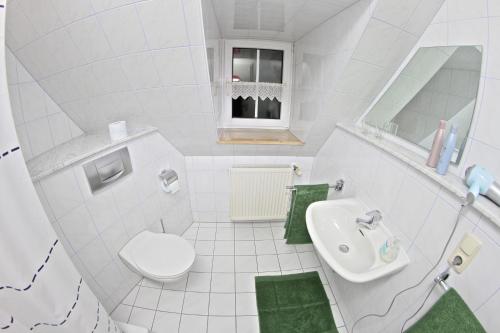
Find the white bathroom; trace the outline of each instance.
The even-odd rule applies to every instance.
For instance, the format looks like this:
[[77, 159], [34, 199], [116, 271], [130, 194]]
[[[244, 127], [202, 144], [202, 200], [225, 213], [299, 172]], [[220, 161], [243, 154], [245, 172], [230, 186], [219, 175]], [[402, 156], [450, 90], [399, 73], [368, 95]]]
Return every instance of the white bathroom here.
[[500, 332], [500, 111], [500, 1], [489, 0], [0, 0], [0, 256], [0, 328], [1, 332], [245, 333], [355, 333]]

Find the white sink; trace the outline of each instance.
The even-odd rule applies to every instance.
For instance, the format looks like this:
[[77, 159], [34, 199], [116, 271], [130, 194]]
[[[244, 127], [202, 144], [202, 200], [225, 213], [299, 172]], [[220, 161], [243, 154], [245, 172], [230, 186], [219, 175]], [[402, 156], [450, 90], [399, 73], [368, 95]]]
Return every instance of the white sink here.
[[371, 281], [396, 272], [404, 268], [409, 262], [409, 258], [402, 247], [397, 258], [389, 264], [380, 259], [379, 250], [385, 241], [392, 236], [391, 232], [386, 228], [382, 220], [373, 231], [356, 224], [356, 218], [364, 216], [366, 212], [372, 210], [356, 198], [344, 199], [315, 202], [309, 206], [306, 212], [307, 227], [314, 245], [319, 253], [332, 269], [348, 281], [359, 283]]

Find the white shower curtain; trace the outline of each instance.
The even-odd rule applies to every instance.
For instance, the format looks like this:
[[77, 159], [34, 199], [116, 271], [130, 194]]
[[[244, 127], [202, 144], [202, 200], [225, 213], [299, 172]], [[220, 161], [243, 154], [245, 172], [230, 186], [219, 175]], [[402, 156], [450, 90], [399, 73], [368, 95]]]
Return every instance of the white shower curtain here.
[[5, 32], [5, 6], [0, 4], [0, 333], [34, 332], [38, 333], [121, 332], [116, 324], [108, 315], [93, 293], [82, 279], [63, 248], [50, 224], [40, 203], [30, 178], [19, 146], [11, 113], [6, 81], [4, 36]]

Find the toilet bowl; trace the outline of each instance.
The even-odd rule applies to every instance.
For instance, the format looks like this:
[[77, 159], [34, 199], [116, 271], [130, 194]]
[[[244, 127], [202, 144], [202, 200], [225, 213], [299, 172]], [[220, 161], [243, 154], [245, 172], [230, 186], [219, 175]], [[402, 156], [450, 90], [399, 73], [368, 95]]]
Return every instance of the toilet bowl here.
[[119, 256], [128, 267], [140, 274], [152, 280], [160, 282], [173, 282], [179, 280], [187, 274], [195, 261], [195, 253], [194, 249], [190, 243], [181, 237], [173, 234], [155, 233], [148, 231], [142, 231], [131, 239], [119, 252]]

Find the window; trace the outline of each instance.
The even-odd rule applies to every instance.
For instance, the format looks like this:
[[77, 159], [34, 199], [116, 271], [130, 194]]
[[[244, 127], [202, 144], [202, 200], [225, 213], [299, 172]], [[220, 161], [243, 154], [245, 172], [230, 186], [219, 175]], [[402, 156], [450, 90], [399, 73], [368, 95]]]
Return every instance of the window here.
[[227, 83], [225, 87], [224, 116], [224, 127], [240, 128], [244, 127], [255, 128], [289, 128], [290, 100], [291, 44], [266, 41], [243, 41], [227, 40], [225, 44], [225, 79]]

